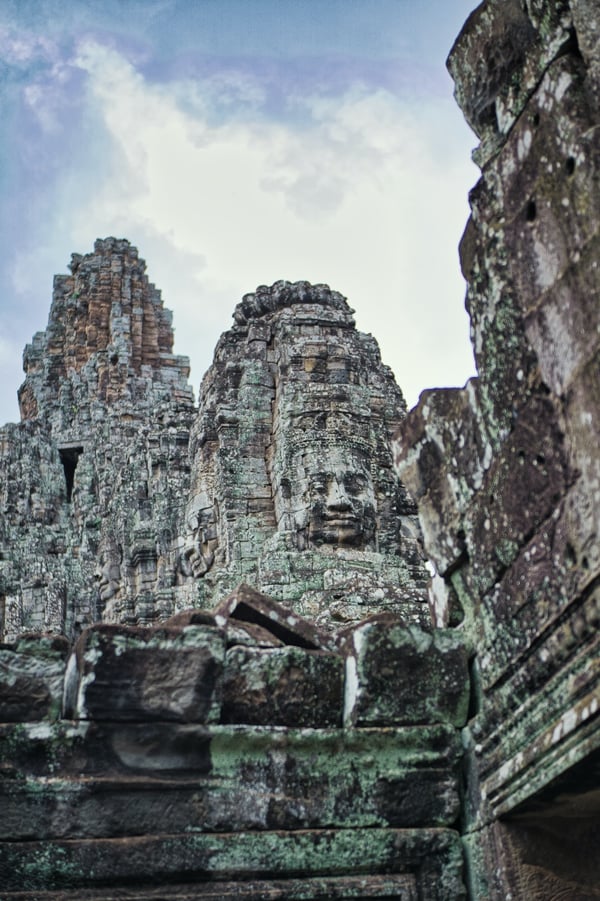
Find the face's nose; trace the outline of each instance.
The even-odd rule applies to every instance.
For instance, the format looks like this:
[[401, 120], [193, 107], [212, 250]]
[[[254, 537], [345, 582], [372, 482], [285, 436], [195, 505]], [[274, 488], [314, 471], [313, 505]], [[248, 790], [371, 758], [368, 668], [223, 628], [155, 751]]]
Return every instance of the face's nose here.
[[327, 509], [339, 512], [347, 512], [352, 510], [352, 505], [351, 500], [346, 490], [341, 482], [335, 477], [330, 483], [327, 498]]
[[188, 559], [198, 552], [196, 547], [197, 541], [195, 532], [191, 532], [186, 535], [184, 539], [183, 552], [184, 557]]

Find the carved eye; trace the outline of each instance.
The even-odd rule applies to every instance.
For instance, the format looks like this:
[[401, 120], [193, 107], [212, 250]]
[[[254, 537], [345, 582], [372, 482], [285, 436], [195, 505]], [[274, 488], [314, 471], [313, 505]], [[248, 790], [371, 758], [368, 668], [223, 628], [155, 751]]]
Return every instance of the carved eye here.
[[344, 486], [347, 492], [353, 495], [362, 493], [368, 489], [369, 482], [366, 477], [358, 473], [348, 473], [344, 478]]
[[311, 488], [314, 493], [325, 494], [327, 490], [327, 481], [325, 475], [320, 474], [313, 477], [311, 481]]

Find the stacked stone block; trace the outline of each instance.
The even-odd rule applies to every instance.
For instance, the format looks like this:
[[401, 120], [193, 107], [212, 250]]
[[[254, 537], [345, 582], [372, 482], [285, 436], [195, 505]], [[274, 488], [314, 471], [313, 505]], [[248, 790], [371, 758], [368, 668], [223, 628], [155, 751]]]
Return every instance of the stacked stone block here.
[[[459, 811], [460, 729], [467, 711], [462, 702], [450, 712], [441, 698], [449, 687], [458, 698], [468, 693], [468, 672], [454, 639], [406, 629], [390, 617], [385, 651], [376, 624], [337, 643], [330, 635], [248, 587], [241, 587], [212, 612], [190, 611], [152, 627], [96, 625], [83, 633], [69, 655], [66, 640], [36, 635], [0, 651], [0, 805], [0, 882], [3, 899], [151, 897], [168, 885], [169, 897], [394, 898], [458, 899], [464, 896], [460, 839], [454, 825]], [[424, 678], [430, 688], [427, 704], [394, 690], [404, 684], [405, 672], [397, 666], [410, 648], [434, 641], [443, 649], [433, 684], [424, 655], [412, 657], [413, 678]], [[379, 656], [391, 685], [385, 710], [378, 702], [372, 655]], [[342, 720], [349, 692], [347, 672], [352, 672], [352, 691], [361, 695], [360, 714]], [[21, 706], [13, 704], [18, 680]]]

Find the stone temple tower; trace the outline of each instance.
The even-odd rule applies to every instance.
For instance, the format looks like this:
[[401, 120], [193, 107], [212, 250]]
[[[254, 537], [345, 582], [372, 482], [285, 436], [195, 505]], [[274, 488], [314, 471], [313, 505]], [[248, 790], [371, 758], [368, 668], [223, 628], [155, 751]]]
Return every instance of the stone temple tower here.
[[187, 583], [188, 603], [210, 607], [244, 580], [296, 610], [329, 630], [354, 623], [375, 612], [391, 611], [423, 626], [430, 622], [426, 596], [427, 575], [421, 553], [415, 506], [392, 467], [391, 436], [405, 415], [405, 402], [389, 368], [383, 365], [375, 339], [357, 331], [347, 299], [327, 286], [281, 281], [245, 296], [234, 312], [234, 327], [222, 336], [201, 387], [199, 413], [192, 430], [190, 453], [192, 479], [183, 532], [180, 571], [195, 581], [193, 588]]
[[171, 315], [145, 274], [145, 263], [128, 241], [111, 238], [96, 241], [92, 254], [72, 256], [71, 275], [56, 275], [47, 330], [37, 333], [24, 351], [25, 380], [19, 392], [21, 424], [5, 426], [0, 432], [0, 495], [3, 511], [1, 523], [0, 608], [5, 638], [25, 629], [47, 629], [71, 634], [102, 617], [137, 623], [171, 612], [171, 552], [179, 501], [186, 493], [188, 433], [194, 410], [187, 358], [174, 356]]

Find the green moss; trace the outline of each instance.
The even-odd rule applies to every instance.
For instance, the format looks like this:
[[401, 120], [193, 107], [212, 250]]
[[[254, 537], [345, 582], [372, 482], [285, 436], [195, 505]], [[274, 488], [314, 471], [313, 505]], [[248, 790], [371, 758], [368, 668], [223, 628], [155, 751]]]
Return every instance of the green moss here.
[[75, 861], [63, 846], [52, 843], [33, 845], [20, 858], [17, 863], [18, 880], [23, 888], [69, 887], [79, 885], [92, 874]]
[[498, 560], [505, 566], [509, 566], [514, 561], [518, 554], [519, 550], [519, 543], [510, 539], [503, 539], [498, 542], [494, 548], [494, 553]]

